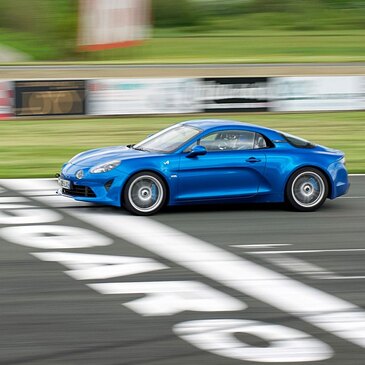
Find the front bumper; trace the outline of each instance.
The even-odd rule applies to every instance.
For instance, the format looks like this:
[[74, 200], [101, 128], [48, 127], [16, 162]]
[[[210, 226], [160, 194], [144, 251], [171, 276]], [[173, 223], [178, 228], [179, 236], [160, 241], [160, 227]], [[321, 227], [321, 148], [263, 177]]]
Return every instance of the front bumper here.
[[[71, 184], [69, 189], [64, 188], [60, 188], [57, 193], [60, 195], [71, 198], [78, 201], [82, 201], [117, 206], [121, 206], [121, 192], [127, 177], [124, 173], [116, 169], [110, 171], [105, 173], [96, 174], [92, 174], [89, 172], [89, 168], [70, 164], [66, 164], [62, 169], [60, 176], [61, 179], [68, 180]], [[79, 179], [76, 178], [76, 173], [81, 170], [83, 171], [83, 178]]]

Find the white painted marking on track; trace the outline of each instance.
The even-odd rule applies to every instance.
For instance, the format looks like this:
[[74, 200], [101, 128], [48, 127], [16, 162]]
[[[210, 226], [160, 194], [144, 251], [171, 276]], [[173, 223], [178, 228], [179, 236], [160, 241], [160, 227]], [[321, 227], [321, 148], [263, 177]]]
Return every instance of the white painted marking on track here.
[[[12, 214], [7, 214], [7, 211], [3, 208], [0, 212], [0, 224], [9, 225], [20, 225], [29, 224], [44, 223], [55, 222], [61, 220], [62, 216], [53, 210], [41, 208], [37, 208], [33, 206], [27, 206], [26, 209], [18, 209], [13, 207], [9, 212]], [[15, 228], [19, 231], [19, 227]]]
[[302, 253], [319, 253], [340, 252], [361, 252], [365, 251], [365, 249], [355, 248], [351, 249], [312, 249], [296, 250], [276, 251], [259, 251], [249, 252], [252, 254], [259, 254], [257, 255], [266, 254], [281, 254]]
[[52, 189], [38, 190], [31, 190], [27, 191], [27, 196], [37, 196], [35, 197], [42, 196], [57, 196], [56, 192], [58, 189], [59, 188], [57, 184], [54, 185], [56, 186]]
[[224, 285], [251, 296], [283, 311], [289, 313], [322, 329], [365, 348], [365, 312], [358, 306], [283, 275], [243, 258], [228, 252], [218, 247], [183, 233], [147, 218], [130, 216], [111, 215], [92, 212], [68, 211], [70, 215], [156, 254]]
[[0, 229], [0, 237], [1, 237], [9, 242], [30, 247], [42, 249], [63, 249], [84, 248], [98, 246], [107, 246], [112, 244], [113, 240], [96, 232], [84, 228], [58, 225], [28, 225], [30, 226], [16, 227], [6, 227]]
[[41, 184], [37, 184], [37, 180], [31, 179], [22, 179], [20, 180], [0, 180], [1, 182], [5, 182], [5, 185], [8, 185], [12, 189], [21, 191], [23, 195], [24, 194], [39, 201], [44, 204], [59, 208], [76, 207], [82, 207], [93, 206], [96, 204], [85, 202], [77, 201], [71, 198], [66, 197], [55, 194], [58, 189], [57, 181], [54, 179], [46, 179], [40, 180]]
[[22, 197], [0, 197], [0, 204], [17, 203], [28, 202], [30, 201], [26, 198]]
[[277, 266], [285, 269], [289, 271], [298, 273], [315, 279], [328, 280], [351, 280], [364, 279], [365, 276], [351, 276], [353, 275], [346, 276], [338, 275], [332, 271], [328, 271], [316, 265], [307, 262], [300, 259], [291, 257], [287, 255], [282, 254], [278, 255], [267, 254], [263, 255], [265, 260]]
[[338, 198], [340, 199], [365, 199], [365, 196], [342, 196], [340, 197]]
[[70, 198], [65, 197], [57, 195], [52, 195], [54, 196], [32, 196], [38, 201], [44, 204], [59, 208], [74, 206], [80, 207], [95, 206], [95, 204], [86, 202], [76, 201]]
[[39, 180], [33, 179], [10, 179], [8, 180], [0, 180], [0, 182], [7, 186], [11, 189], [20, 191], [23, 194], [30, 197], [35, 199], [41, 203], [49, 205], [53, 207], [63, 208], [73, 206], [81, 207], [86, 206], [91, 206], [95, 205], [92, 203], [76, 201], [76, 200], [62, 196], [56, 194], [58, 187], [57, 181], [53, 179], [41, 179], [39, 183], [36, 182]]
[[160, 316], [173, 315], [185, 311], [218, 312], [240, 311], [246, 309], [247, 305], [241, 301], [207, 285], [196, 281], [163, 281], [153, 282], [149, 281], [147, 282], [118, 282], [89, 284], [88, 286], [102, 294], [138, 294], [143, 293], [147, 294], [145, 297], [125, 303], [123, 305], [140, 314], [146, 316]]
[[[277, 266], [285, 269], [289, 271], [297, 273], [310, 277], [314, 279], [329, 280], [353, 280], [364, 279], [365, 276], [350, 275], [348, 276], [337, 275], [337, 274], [331, 271], [326, 270], [318, 266], [307, 262], [303, 260], [286, 255], [285, 253], [303, 253], [302, 250], [293, 250], [291, 251], [265, 251], [247, 252], [250, 254], [263, 256], [265, 260]], [[232, 247], [247, 248], [252, 248], [249, 246], [257, 246], [253, 248], [260, 248], [260, 245], [232, 245]], [[308, 250], [305, 252], [320, 251], [327, 251], [325, 250]], [[263, 248], [271, 245], [262, 245]], [[355, 249], [345, 249], [353, 251]], [[365, 249], [358, 249], [362, 251], [365, 251]], [[329, 252], [333, 252], [332, 250]]]
[[5, 203], [0, 205], [1, 209], [7, 211], [5, 210], [10, 211], [10, 210], [12, 211], [18, 209], [33, 209], [31, 210], [37, 209], [41, 209], [37, 207], [32, 205], [29, 205], [29, 201], [28, 204], [5, 204]]
[[300, 259], [281, 254], [282, 255], [275, 255], [267, 254], [263, 255], [265, 260], [275, 265], [285, 269], [289, 271], [295, 272], [313, 277], [318, 278], [318, 276], [327, 275], [335, 275], [335, 273], [328, 271], [316, 265], [307, 262]]
[[[228, 252], [218, 247], [146, 218], [118, 215], [101, 214], [91, 210], [82, 212], [69, 210], [68, 214], [105, 231], [161, 256], [191, 270], [229, 287], [251, 296], [283, 311], [291, 314], [311, 324], [360, 346], [365, 348], [365, 312], [359, 307], [351, 303], [297, 281], [238, 256]], [[20, 184], [21, 191], [30, 189], [24, 188], [27, 184]], [[315, 252], [319, 250], [304, 250]]]
[[[279, 325], [262, 323], [257, 321], [232, 319], [213, 319], [208, 320], [200, 320], [181, 323], [174, 326], [174, 332], [188, 342], [204, 350], [218, 355], [243, 361], [284, 363], [291, 362], [298, 362], [319, 361], [328, 359], [332, 357], [333, 353], [332, 349], [326, 344], [312, 337], [301, 331]], [[247, 333], [263, 339], [270, 345], [266, 347], [259, 347], [251, 346], [237, 339], [237, 333]]]
[[231, 247], [247, 249], [254, 248], [272, 248], [284, 246], [290, 246], [293, 244], [242, 244], [236, 245], [236, 244], [234, 245], [230, 245]]
[[0, 182], [1, 185], [14, 191], [20, 191], [20, 192], [28, 190], [32, 191], [32, 193], [35, 191], [41, 191], [55, 189], [55, 185], [57, 188], [57, 182], [53, 179], [2, 179]]
[[365, 276], [339, 276], [333, 275], [335, 276], [328, 276], [323, 277], [323, 279], [328, 280], [350, 280], [365, 279]]
[[31, 254], [43, 261], [54, 261], [62, 264], [71, 270], [64, 272], [68, 275], [77, 280], [94, 280], [133, 275], [160, 270], [168, 269], [168, 267], [150, 258], [122, 256], [101, 255], [93, 254], [74, 253], [62, 252], [40, 252]]

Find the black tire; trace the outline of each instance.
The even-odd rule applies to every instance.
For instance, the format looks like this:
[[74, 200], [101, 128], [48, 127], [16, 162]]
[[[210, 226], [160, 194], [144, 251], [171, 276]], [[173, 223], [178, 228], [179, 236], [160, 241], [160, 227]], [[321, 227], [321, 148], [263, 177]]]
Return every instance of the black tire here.
[[133, 214], [143, 216], [152, 215], [156, 213], [165, 205], [167, 197], [167, 191], [165, 183], [161, 177], [154, 173], [147, 171], [149, 172], [141, 172], [134, 175], [129, 179], [125, 186], [123, 195], [124, 203], [124, 207]]
[[285, 193], [286, 195], [286, 201], [289, 205], [289, 206], [295, 210], [305, 212], [314, 211], [321, 207], [327, 198], [329, 189], [327, 178], [320, 170], [310, 167], [306, 167], [298, 170], [290, 177], [287, 184]]

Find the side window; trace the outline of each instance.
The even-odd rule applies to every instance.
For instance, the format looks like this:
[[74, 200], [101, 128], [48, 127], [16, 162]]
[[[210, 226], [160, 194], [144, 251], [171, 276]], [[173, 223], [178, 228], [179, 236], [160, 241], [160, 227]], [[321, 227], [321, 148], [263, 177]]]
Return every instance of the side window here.
[[268, 148], [268, 145], [265, 139], [261, 134], [257, 133], [256, 133], [254, 145], [254, 149]]
[[315, 146], [314, 144], [306, 140], [296, 136], [291, 135], [286, 133], [282, 133], [282, 135], [288, 143], [289, 143], [293, 146], [299, 148], [314, 148]]
[[226, 130], [213, 133], [203, 138], [197, 143], [203, 146], [209, 151], [218, 151], [229, 150], [227, 151], [236, 150], [242, 150], [253, 149], [255, 143], [256, 133], [248, 131], [236, 130]]
[[226, 150], [230, 151], [235, 150], [246, 150], [266, 148], [268, 147], [265, 137], [258, 133], [253, 132], [249, 131], [237, 130], [226, 130], [212, 133], [202, 138], [190, 146], [185, 152], [190, 151], [193, 147], [197, 145], [201, 145], [205, 147], [209, 151], [222, 151]]

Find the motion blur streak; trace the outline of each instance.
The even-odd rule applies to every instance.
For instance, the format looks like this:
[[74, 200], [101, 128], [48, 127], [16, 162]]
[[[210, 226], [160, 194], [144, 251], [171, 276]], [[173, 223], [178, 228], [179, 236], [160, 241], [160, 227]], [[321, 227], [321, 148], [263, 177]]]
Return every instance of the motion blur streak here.
[[360, 346], [365, 348], [365, 313], [361, 308], [343, 300], [263, 267], [257, 264], [228, 252], [208, 243], [146, 218], [127, 216], [117, 216], [95, 213], [90, 214], [68, 210], [68, 214], [114, 235], [179, 264], [191, 270], [239, 291], [244, 294], [249, 295], [302, 319], [326, 331]]

